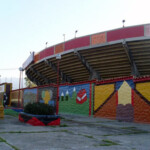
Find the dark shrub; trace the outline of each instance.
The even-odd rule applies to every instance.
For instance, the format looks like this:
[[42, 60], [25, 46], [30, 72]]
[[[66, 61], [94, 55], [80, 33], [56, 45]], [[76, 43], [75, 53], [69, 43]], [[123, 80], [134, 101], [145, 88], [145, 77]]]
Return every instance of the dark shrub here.
[[25, 114], [26, 113], [38, 115], [54, 115], [54, 107], [51, 106], [47, 104], [41, 103], [31, 103], [33, 104], [30, 103], [26, 105], [24, 109]]

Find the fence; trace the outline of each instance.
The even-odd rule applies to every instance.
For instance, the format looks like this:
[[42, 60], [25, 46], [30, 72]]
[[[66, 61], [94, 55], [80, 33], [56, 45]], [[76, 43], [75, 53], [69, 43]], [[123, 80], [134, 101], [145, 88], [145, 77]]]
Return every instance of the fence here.
[[[99, 81], [83, 82], [72, 84], [63, 84], [59, 85], [59, 93], [57, 93], [57, 85], [48, 85], [43, 87], [29, 88], [20, 90], [20, 98], [19, 95], [19, 90], [11, 91], [11, 102], [12, 106], [18, 106], [24, 107], [27, 103], [38, 102], [46, 103], [52, 105], [59, 110], [59, 113], [74, 114], [105, 118], [114, 119], [122, 121], [135, 122], [150, 123], [150, 77], [142, 78], [138, 78], [129, 77], [125, 78], [118, 78], [110, 80]], [[57, 107], [57, 103], [59, 104]]]

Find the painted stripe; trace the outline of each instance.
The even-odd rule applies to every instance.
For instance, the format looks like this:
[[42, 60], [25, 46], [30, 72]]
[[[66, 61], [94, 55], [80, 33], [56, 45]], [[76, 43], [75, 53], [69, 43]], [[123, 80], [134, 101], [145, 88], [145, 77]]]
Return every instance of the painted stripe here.
[[81, 99], [83, 99], [87, 96], [86, 92], [82, 97]]
[[116, 93], [116, 107], [118, 104], [118, 90]]
[[132, 96], [131, 94], [131, 102], [133, 107], [134, 105], [134, 90], [132, 89], [131, 88], [132, 92], [131, 90], [132, 94], [131, 92]]
[[80, 102], [81, 100], [81, 98], [77, 96], [77, 98]]

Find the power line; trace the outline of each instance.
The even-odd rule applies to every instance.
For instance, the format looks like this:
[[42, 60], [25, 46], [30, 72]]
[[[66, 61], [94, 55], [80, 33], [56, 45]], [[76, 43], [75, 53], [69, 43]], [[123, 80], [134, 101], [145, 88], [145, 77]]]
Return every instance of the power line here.
[[18, 70], [18, 68], [0, 68], [0, 70]]

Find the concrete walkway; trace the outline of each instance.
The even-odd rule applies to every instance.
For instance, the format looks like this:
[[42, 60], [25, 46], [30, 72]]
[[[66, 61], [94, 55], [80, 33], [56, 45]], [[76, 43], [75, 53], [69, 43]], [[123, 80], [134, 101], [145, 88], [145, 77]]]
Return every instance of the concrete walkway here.
[[18, 118], [10, 116], [5, 116], [5, 118], [0, 120], [0, 150], [150, 150], [150, 125], [146, 124], [140, 124], [121, 122], [110, 120], [97, 118], [93, 118], [70, 115], [63, 115], [63, 118], [61, 120], [61, 126], [55, 127], [36, 127], [25, 124], [18, 121]]

